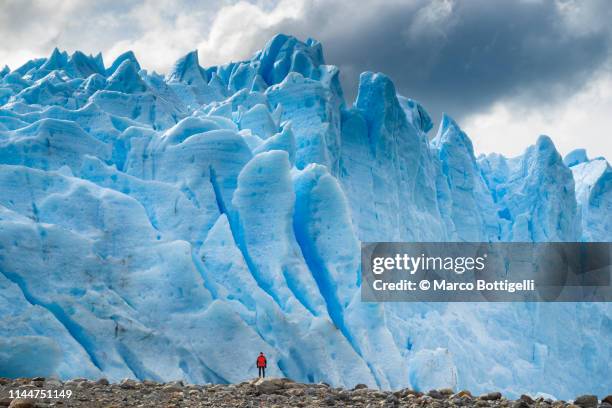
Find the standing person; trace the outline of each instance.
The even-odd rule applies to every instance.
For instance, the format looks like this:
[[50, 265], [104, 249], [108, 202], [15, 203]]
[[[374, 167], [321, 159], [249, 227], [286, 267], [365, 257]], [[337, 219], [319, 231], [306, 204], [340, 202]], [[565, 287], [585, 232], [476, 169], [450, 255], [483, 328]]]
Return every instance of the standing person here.
[[258, 369], [259, 374], [259, 378], [265, 378], [265, 369], [267, 366], [267, 361], [265, 356], [263, 352], [260, 352], [260, 354], [257, 359], [256, 361], [256, 365]]

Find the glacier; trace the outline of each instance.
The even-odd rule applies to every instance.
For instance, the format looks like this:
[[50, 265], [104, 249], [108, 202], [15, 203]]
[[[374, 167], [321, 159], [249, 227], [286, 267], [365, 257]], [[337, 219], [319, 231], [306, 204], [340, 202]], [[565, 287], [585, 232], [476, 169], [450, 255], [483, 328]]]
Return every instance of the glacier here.
[[453, 387], [480, 392], [499, 390], [513, 396], [541, 392], [568, 399], [581, 393], [608, 393], [612, 374], [612, 305], [605, 303], [362, 303], [360, 297], [360, 242], [385, 241], [602, 241], [612, 241], [612, 169], [604, 158], [589, 159], [582, 149], [562, 158], [549, 137], [542, 136], [520, 156], [510, 159], [498, 154], [476, 156], [470, 139], [450, 116], [444, 114], [435, 136], [429, 137], [434, 125], [422, 104], [398, 94], [391, 79], [380, 73], [361, 73], [357, 99], [349, 106], [345, 101], [337, 67], [325, 63], [321, 43], [278, 34], [250, 59], [204, 68], [195, 50], [177, 61], [166, 76], [142, 68], [132, 51], [121, 55], [107, 67], [102, 56], [56, 50], [47, 58], [34, 59], [16, 69], [0, 72], [0, 376], [56, 375], [65, 378], [77, 377], [202, 382], [238, 382], [254, 376], [253, 363], [260, 350], [268, 355], [270, 375], [350, 387], [360, 382], [381, 389]]

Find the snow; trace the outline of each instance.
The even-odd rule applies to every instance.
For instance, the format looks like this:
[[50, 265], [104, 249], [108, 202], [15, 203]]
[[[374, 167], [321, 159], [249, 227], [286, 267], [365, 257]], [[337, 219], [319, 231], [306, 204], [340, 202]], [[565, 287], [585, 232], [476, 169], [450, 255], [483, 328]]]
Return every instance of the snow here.
[[360, 301], [360, 242], [375, 241], [611, 241], [612, 171], [604, 158], [588, 159], [585, 151], [575, 151], [562, 160], [550, 138], [542, 136], [519, 157], [509, 158], [494, 154], [476, 158], [469, 137], [451, 117], [445, 115], [430, 143], [431, 119], [421, 104], [398, 94], [391, 79], [380, 73], [362, 73], [356, 102], [345, 104], [337, 67], [325, 64], [321, 43], [278, 34], [252, 58], [215, 67], [200, 67], [196, 50], [179, 59], [166, 77], [142, 69], [133, 53], [126, 52], [106, 68], [102, 57], [54, 50], [50, 57], [33, 60], [14, 70], [0, 70], [0, 342], [0, 376], [57, 375], [62, 377], [180, 379], [192, 382], [238, 382], [254, 376], [253, 360], [261, 350], [268, 355], [270, 375], [351, 387], [360, 382], [383, 389], [454, 387], [480, 393], [498, 389], [510, 395], [546, 393], [567, 399], [583, 393], [604, 394], [611, 371], [612, 306], [605, 303], [524, 304], [366, 303]]

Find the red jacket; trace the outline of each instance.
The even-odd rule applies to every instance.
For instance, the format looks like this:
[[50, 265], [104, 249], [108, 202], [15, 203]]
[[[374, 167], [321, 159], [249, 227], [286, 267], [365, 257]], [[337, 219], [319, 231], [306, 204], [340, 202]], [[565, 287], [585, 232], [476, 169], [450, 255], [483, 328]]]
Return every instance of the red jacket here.
[[267, 365], [267, 361], [264, 355], [259, 355], [257, 359], [257, 363], [256, 363], [258, 368], [260, 367], [264, 367], [264, 369]]

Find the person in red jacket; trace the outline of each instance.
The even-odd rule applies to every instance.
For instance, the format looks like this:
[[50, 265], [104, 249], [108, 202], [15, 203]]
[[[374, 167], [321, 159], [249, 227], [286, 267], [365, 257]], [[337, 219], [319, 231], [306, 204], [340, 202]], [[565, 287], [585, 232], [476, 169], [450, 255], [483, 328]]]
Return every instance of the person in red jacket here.
[[267, 366], [267, 361], [265, 356], [263, 352], [260, 352], [260, 354], [257, 359], [256, 361], [256, 365], [258, 369], [260, 378], [265, 378], [265, 369]]

